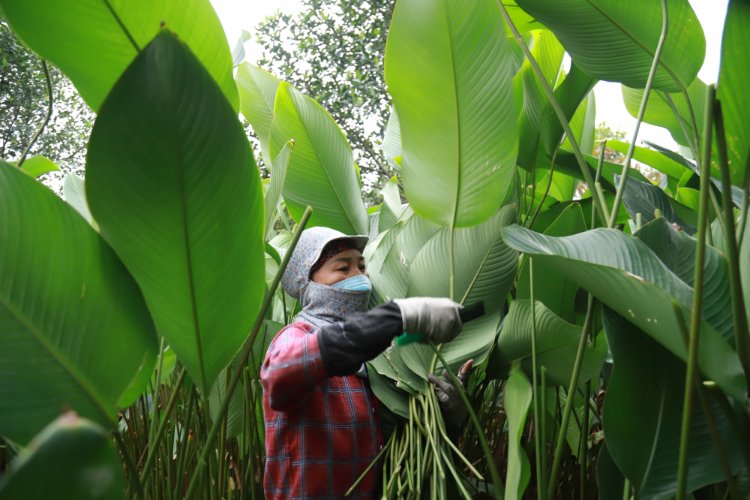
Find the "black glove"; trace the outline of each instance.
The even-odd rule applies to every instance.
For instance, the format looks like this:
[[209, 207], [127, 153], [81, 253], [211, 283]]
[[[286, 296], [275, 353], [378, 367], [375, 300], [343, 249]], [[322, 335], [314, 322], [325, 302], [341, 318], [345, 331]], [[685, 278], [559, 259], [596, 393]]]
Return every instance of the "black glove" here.
[[[434, 389], [440, 405], [446, 427], [450, 433], [458, 431], [466, 418], [468, 412], [462, 400], [458, 391], [448, 378], [447, 372], [444, 369], [442, 377], [437, 377], [432, 374], [428, 374], [428, 380], [435, 386]], [[473, 364], [473, 358], [462, 365], [456, 377], [461, 384], [465, 389]]]
[[341, 376], [356, 373], [364, 362], [374, 358], [389, 346], [393, 338], [403, 333], [401, 309], [392, 301], [366, 312], [350, 314], [345, 320], [322, 327], [318, 334], [318, 342], [323, 361], [330, 376]]

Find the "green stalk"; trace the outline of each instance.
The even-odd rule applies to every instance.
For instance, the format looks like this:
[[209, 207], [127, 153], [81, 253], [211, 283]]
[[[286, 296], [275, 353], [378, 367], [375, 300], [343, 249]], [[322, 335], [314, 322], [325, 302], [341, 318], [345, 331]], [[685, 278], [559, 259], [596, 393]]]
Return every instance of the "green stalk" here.
[[138, 479], [137, 470], [124, 442], [119, 432], [113, 432], [114, 436], [126, 465], [131, 488], [133, 488], [137, 499], [144, 499], [144, 491], [141, 483]]
[[529, 256], [529, 270], [530, 296], [532, 323], [532, 392], [534, 423], [535, 429], [534, 435], [537, 488], [537, 497], [540, 498], [545, 490], [544, 485], [544, 480], [545, 476], [542, 472], [542, 451], [540, 419], [540, 410], [537, 375], [537, 360], [536, 337], [537, 333], [536, 329], [535, 300], [534, 274], [533, 257]]
[[[595, 174], [595, 186], [597, 189], [601, 189], [600, 179], [603, 168], [604, 159], [607, 140], [604, 140], [602, 144], [598, 160], [596, 173]], [[592, 229], [596, 228], [596, 210], [592, 205], [591, 222], [591, 227]], [[609, 214], [605, 203], [603, 206], [605, 214], [605, 218], [600, 220], [602, 225], [606, 224], [609, 219]], [[603, 192], [601, 195], [602, 199], [604, 199]]]
[[239, 365], [233, 373], [227, 392], [217, 416], [209, 432], [188, 489], [185, 499], [189, 500], [196, 492], [203, 467], [205, 467], [211, 448], [221, 426], [221, 422], [229, 407], [229, 403], [252, 351], [253, 344], [263, 322], [266, 312], [271, 304], [276, 290], [302, 232], [312, 214], [312, 208], [308, 206], [303, 215], [294, 234], [291, 242], [271, 285], [267, 291], [249, 337], [244, 346]]
[[450, 369], [448, 364], [440, 353], [436, 346], [432, 342], [428, 340], [428, 345], [430, 345], [433, 351], [444, 367], [451, 382], [458, 392], [469, 414], [469, 416], [477, 432], [490, 472], [491, 478], [497, 494], [497, 498], [501, 498], [501, 493], [505, 489], [497, 469], [494, 459], [487, 442], [486, 437], [482, 431], [480, 423], [464, 390], [462, 385]]
[[707, 91], [704, 128], [702, 138], [702, 152], [701, 165], [698, 239], [696, 251], [693, 301], [692, 305], [690, 331], [681, 434], [678, 467], [677, 489], [676, 496], [677, 500], [684, 500], [686, 496], [687, 480], [687, 458], [690, 426], [694, 391], [692, 381], [697, 375], [698, 337], [701, 319], [702, 296], [703, 292], [705, 242], [708, 214], [708, 192], [710, 188], [711, 134], [713, 127], [713, 116], [715, 93], [715, 85], [709, 85]]
[[580, 444], [579, 459], [580, 464], [579, 479], [580, 499], [585, 500], [586, 483], [588, 452], [589, 417], [589, 404], [591, 389], [591, 381], [589, 380], [586, 384], [585, 399], [583, 421]]
[[722, 189], [722, 202], [724, 209], [722, 213], [725, 223], [724, 228], [729, 265], [729, 273], [730, 287], [732, 291], [732, 305], [734, 322], [735, 346], [746, 377], [747, 386], [750, 391], [750, 361], [748, 357], [748, 345], [747, 341], [748, 331], [747, 319], [745, 313], [742, 286], [740, 279], [739, 253], [737, 242], [735, 238], [736, 232], [731, 194], [731, 181], [727, 157], [727, 149], [721, 104], [717, 99], [714, 106], [714, 114]]
[[[505, 6], [501, 0], [498, 3], [502, 14], [507, 24], [524, 53], [537, 77], [544, 91], [546, 96], [556, 115], [569, 141], [575, 157], [581, 170], [583, 176], [590, 189], [594, 184], [593, 179], [587, 163], [583, 156], [563, 110], [556, 98], [552, 89], [544, 76], [542, 71], [509, 15]], [[592, 190], [592, 197], [594, 205], [602, 218], [605, 216], [602, 207], [604, 204], [604, 200], [599, 198]]]
[[173, 392], [163, 413], [164, 417], [160, 422], [157, 430], [154, 439], [149, 442], [148, 452], [143, 471], [140, 479], [141, 483], [147, 485], [152, 471], [152, 465], [158, 451], [160, 442], [167, 427], [168, 423], [168, 416], [172, 411], [175, 405], [181, 387], [186, 375], [186, 369], [183, 367], [180, 372]]
[[667, 4], [667, 0], [661, 0], [662, 12], [662, 29], [649, 73], [644, 93], [642, 98], [633, 136], [628, 149], [623, 167], [619, 184], [617, 188], [615, 198], [608, 223], [607, 227], [612, 228], [614, 225], [627, 181], [630, 169], [630, 165], [635, 149], [635, 145], [639, 130], [645, 114], [646, 108], [663, 47], [666, 38], [668, 26]]
[[33, 146], [37, 141], [48, 124], [53, 111], [53, 92], [51, 79], [48, 67], [45, 60], [41, 60], [42, 69], [44, 73], [48, 96], [48, 107], [43, 121], [40, 126], [35, 132], [26, 148], [23, 151], [17, 165], [20, 168], [24, 162]]
[[549, 179], [546, 187], [545, 192], [538, 205], [533, 216], [529, 223], [528, 218], [524, 223], [527, 228], [531, 229], [536, 219], [540, 212], [542, 207], [548, 196], [550, 191], [554, 173], [555, 169], [556, 156], [559, 150], [559, 145], [554, 151], [551, 160], [551, 164], [549, 172]]
[[568, 388], [566, 402], [563, 412], [560, 431], [558, 435], [550, 477], [547, 490], [547, 498], [553, 498], [563, 451], [565, 444], [565, 437], [574, 403], [576, 388], [577, 388], [585, 350], [589, 335], [589, 331], [593, 327], [594, 315], [594, 301], [593, 296], [589, 293], [587, 313], [581, 333], [575, 360], [573, 370]]
[[541, 395], [540, 400], [541, 405], [540, 418], [539, 422], [535, 423], [537, 427], [537, 432], [540, 436], [541, 448], [544, 451], [541, 454], [541, 465], [538, 470], [538, 474], [542, 479], [540, 492], [546, 491], [546, 486], [545, 481], [547, 477], [548, 456], [547, 437], [547, 395], [547, 375], [548, 371], [546, 367], [542, 366], [540, 370], [541, 386], [540, 391]]

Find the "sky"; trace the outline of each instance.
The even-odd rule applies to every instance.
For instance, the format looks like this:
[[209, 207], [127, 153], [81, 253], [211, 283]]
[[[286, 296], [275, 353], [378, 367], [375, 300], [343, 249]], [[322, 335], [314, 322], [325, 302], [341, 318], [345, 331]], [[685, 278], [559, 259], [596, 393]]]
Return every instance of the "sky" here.
[[[255, 26], [266, 17], [278, 11], [293, 14], [299, 12], [302, 7], [299, 0], [211, 0], [214, 7], [222, 23], [231, 47], [233, 47], [241, 35], [243, 28], [252, 34]], [[705, 83], [715, 83], [718, 77], [721, 37], [728, 0], [689, 0], [703, 27], [707, 44], [705, 62], [698, 75]], [[627, 111], [622, 100], [619, 83], [599, 82], [595, 88], [597, 111], [597, 125], [605, 121], [611, 128], [625, 131], [629, 140], [632, 136], [636, 121]], [[666, 130], [646, 124], [642, 124], [637, 141], [648, 140], [673, 149], [678, 147]], [[253, 37], [245, 44], [246, 60], [253, 62], [259, 58], [261, 52]]]

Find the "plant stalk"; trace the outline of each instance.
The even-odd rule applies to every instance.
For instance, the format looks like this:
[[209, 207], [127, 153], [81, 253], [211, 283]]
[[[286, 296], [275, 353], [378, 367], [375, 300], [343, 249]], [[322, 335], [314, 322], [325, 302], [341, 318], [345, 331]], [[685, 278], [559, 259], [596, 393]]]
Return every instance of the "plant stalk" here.
[[45, 78], [48, 95], [48, 105], [45, 117], [39, 128], [35, 132], [26, 148], [24, 150], [17, 164], [19, 168], [20, 168], [26, 159], [30, 151], [50, 121], [53, 110], [53, 91], [50, 73], [47, 64], [45, 60], [41, 60], [41, 63]]
[[271, 285], [267, 291], [249, 337], [245, 344], [239, 364], [233, 373], [220, 409], [212, 425], [205, 442], [204, 447], [199, 458], [186, 494], [186, 500], [192, 499], [200, 480], [201, 473], [206, 464], [214, 441], [220, 429], [222, 421], [228, 409], [230, 401], [251, 353], [254, 341], [262, 325], [266, 312], [271, 304], [276, 290], [302, 232], [312, 214], [312, 209], [309, 205], [303, 215], [294, 234], [291, 242]]
[[738, 244], [735, 238], [736, 232], [731, 194], [731, 179], [728, 165], [726, 140], [721, 103], [717, 99], [714, 105], [714, 121], [716, 133], [719, 163], [721, 173], [723, 216], [725, 223], [724, 228], [728, 258], [730, 288], [732, 292], [732, 304], [734, 323], [735, 347], [745, 373], [748, 390], [750, 390], [750, 360], [748, 356], [748, 325], [745, 313], [742, 286], [740, 279], [740, 270]]
[[535, 429], [534, 436], [537, 491], [537, 497], [541, 498], [545, 490], [544, 485], [544, 480], [546, 476], [543, 472], [543, 467], [542, 446], [545, 444], [541, 442], [541, 424], [539, 394], [537, 376], [537, 370], [536, 327], [534, 273], [533, 258], [529, 256], [529, 271], [530, 293], [532, 324], [532, 392], [534, 423]]
[[715, 85], [709, 85], [707, 89], [704, 127], [702, 137], [702, 147], [699, 214], [699, 222], [695, 262], [693, 304], [692, 304], [687, 366], [678, 467], [678, 472], [676, 498], [682, 500], [686, 499], [687, 479], [687, 458], [694, 391], [692, 381], [697, 375], [699, 331], [700, 327], [704, 273], [704, 259], [706, 243], [706, 232], [708, 217], [708, 193], [710, 186], [711, 139], [713, 126], [713, 116], [715, 93]]
[[633, 136], [628, 148], [615, 198], [608, 222], [607, 227], [612, 228], [616, 220], [620, 205], [626, 185], [630, 168], [630, 164], [635, 151], [635, 145], [639, 130], [644, 117], [649, 97], [667, 33], [668, 25], [667, 0], [661, 0], [662, 12], [662, 28], [660, 36], [649, 73], [644, 93], [642, 98]]
[[565, 438], [575, 400], [575, 394], [580, 374], [582, 368], [586, 345], [589, 337], [589, 332], [593, 326], [595, 305], [593, 296], [589, 293], [588, 300], [588, 305], [586, 317], [582, 328], [573, 369], [568, 387], [566, 402], [563, 412], [561, 425], [557, 440], [547, 491], [547, 498], [553, 499], [563, 451], [565, 444]]

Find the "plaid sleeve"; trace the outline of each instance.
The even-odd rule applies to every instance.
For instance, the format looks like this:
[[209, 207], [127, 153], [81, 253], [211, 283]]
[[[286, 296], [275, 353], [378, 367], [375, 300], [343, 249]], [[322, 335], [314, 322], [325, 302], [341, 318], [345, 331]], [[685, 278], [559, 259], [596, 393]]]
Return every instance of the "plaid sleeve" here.
[[318, 333], [314, 332], [312, 326], [304, 323], [293, 323], [279, 332], [270, 345], [260, 372], [260, 376], [263, 388], [268, 396], [270, 407], [277, 411], [288, 411], [303, 404], [311, 390], [322, 383], [328, 377], [318, 344]]

